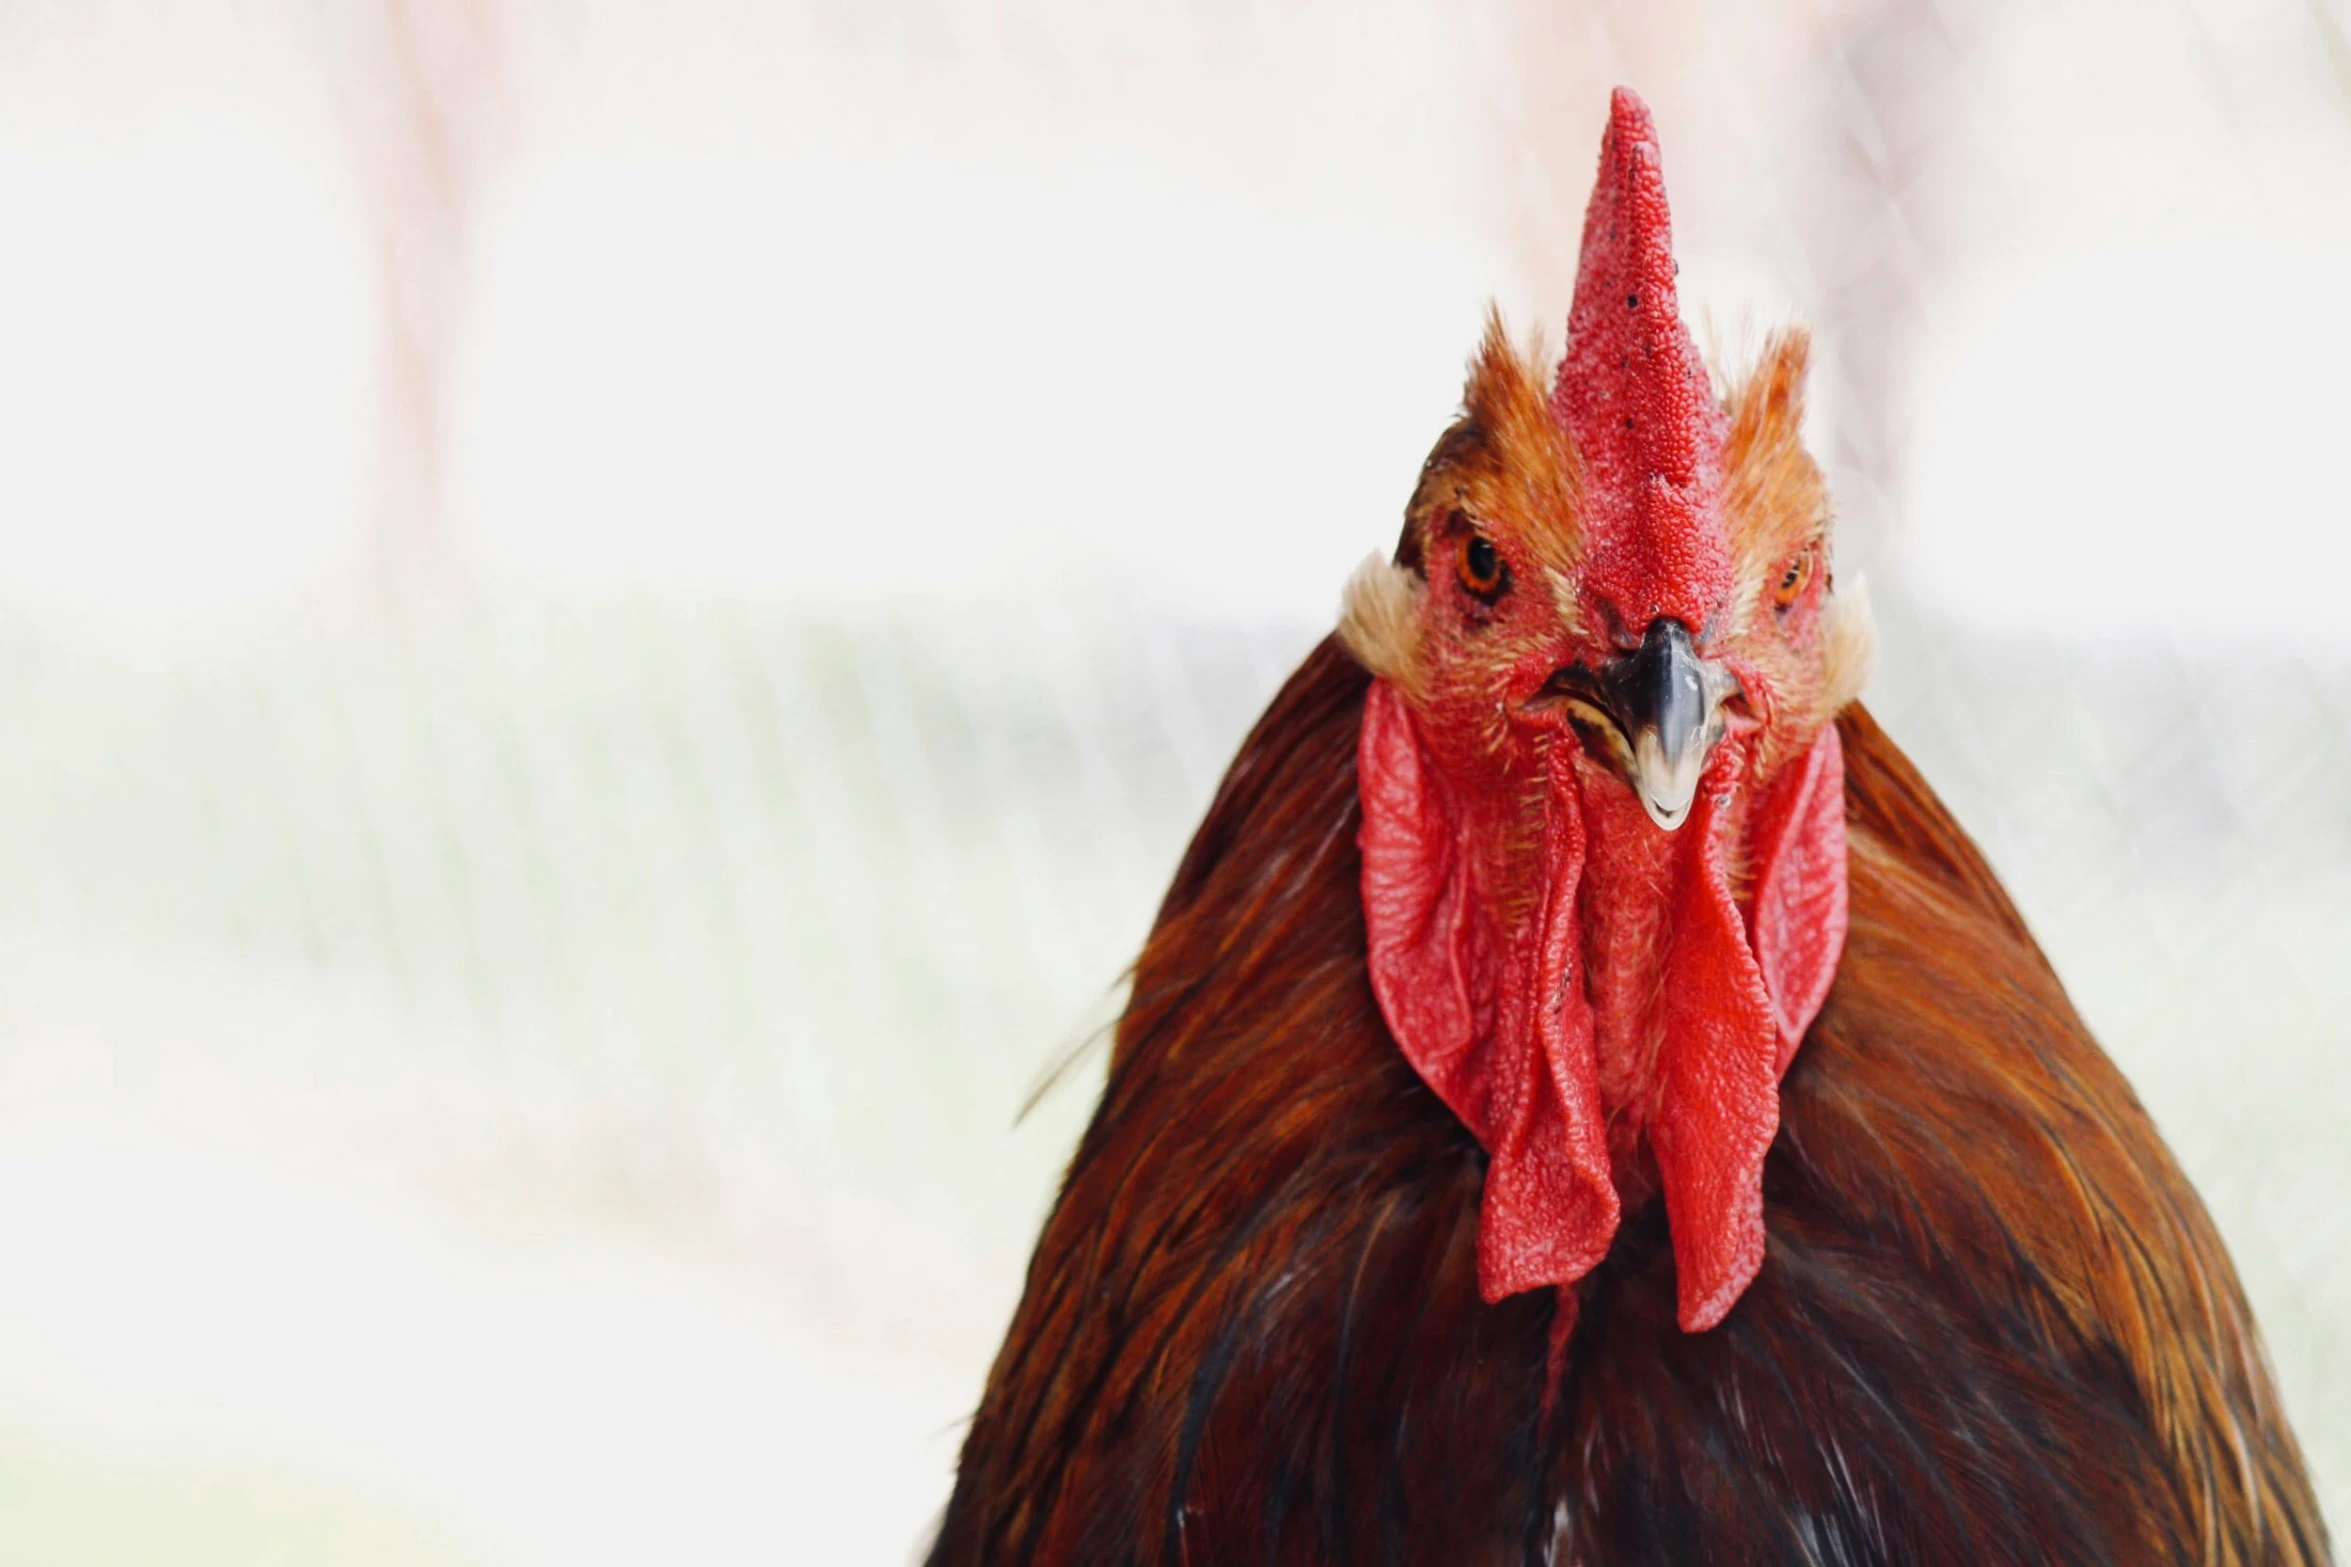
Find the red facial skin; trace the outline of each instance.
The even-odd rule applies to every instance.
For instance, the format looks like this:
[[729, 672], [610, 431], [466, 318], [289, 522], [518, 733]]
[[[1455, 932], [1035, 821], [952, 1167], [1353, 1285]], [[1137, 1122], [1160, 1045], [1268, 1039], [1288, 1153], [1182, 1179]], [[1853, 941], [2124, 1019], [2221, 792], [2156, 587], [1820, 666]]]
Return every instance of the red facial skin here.
[[[1577, 1281], [1606, 1255], [1622, 1211], [1662, 1191], [1674, 1245], [1681, 1326], [1694, 1332], [1721, 1322], [1764, 1260], [1761, 1167], [1778, 1122], [1777, 1086], [1833, 977], [1846, 926], [1842, 762], [1823, 696], [1825, 571], [1813, 569], [1819, 524], [1790, 510], [1769, 472], [1794, 437], [1792, 403], [1746, 410], [1733, 430], [1676, 315], [1670, 242], [1653, 130], [1637, 98], [1618, 92], [1590, 211], [1569, 346], [1548, 408], [1488, 352], [1462, 438], [1433, 457], [1413, 521], [1425, 583], [1410, 676], [1374, 682], [1360, 740], [1364, 904], [1374, 991], [1405, 1055], [1490, 1152], [1480, 1227], [1480, 1287], [1487, 1299]], [[1673, 832], [1656, 826], [1618, 769], [1543, 690], [1558, 669], [1622, 657], [1660, 615], [1676, 618], [1738, 683], [1688, 816]], [[1490, 539], [1511, 572], [1507, 591], [1476, 593], [1449, 553], [1469, 530]], [[1801, 349], [1757, 374], [1766, 400], [1801, 376]], [[1776, 418], [1789, 426], [1776, 446], [1755, 436]]]

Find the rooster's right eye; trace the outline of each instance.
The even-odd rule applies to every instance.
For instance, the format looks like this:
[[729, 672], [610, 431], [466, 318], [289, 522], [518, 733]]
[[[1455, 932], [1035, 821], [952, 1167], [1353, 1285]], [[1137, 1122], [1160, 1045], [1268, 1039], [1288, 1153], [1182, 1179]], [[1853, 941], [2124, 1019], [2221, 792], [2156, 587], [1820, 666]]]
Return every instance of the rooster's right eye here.
[[1459, 550], [1457, 568], [1458, 577], [1465, 590], [1487, 603], [1496, 601], [1509, 585], [1508, 569], [1495, 545], [1482, 534], [1472, 532], [1463, 537]]

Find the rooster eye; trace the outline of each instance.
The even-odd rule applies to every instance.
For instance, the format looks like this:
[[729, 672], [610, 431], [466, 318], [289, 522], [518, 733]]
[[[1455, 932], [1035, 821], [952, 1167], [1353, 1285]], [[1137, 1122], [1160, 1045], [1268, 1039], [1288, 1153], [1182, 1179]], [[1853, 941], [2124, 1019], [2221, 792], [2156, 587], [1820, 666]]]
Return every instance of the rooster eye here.
[[1776, 606], [1782, 609], [1789, 607], [1801, 596], [1809, 582], [1814, 563], [1814, 550], [1808, 546], [1790, 563], [1774, 590], [1773, 597]]
[[1460, 544], [1457, 565], [1459, 580], [1466, 591], [1489, 604], [1497, 600], [1509, 585], [1509, 572], [1496, 547], [1484, 535], [1473, 532], [1464, 536]]

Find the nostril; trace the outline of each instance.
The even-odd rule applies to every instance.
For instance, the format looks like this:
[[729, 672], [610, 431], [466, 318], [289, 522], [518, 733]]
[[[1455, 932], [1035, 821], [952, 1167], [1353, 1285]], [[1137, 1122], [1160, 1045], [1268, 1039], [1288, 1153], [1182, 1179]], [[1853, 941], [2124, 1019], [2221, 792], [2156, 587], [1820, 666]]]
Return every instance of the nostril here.
[[1627, 653], [1637, 651], [1642, 644], [1642, 634], [1633, 629], [1612, 600], [1596, 594], [1590, 600], [1601, 628], [1615, 649]]

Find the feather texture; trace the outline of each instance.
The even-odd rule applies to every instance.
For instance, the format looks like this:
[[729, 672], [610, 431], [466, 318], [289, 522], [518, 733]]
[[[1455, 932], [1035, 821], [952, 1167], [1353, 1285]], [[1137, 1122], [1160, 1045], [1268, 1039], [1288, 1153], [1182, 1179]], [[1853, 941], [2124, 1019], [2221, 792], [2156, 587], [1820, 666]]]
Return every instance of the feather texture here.
[[[1857, 708], [1841, 718], [1851, 850], [1851, 928], [1839, 977], [1782, 1088], [1782, 1126], [1765, 1171], [1768, 1261], [1720, 1328], [1681, 1333], [1662, 1211], [1634, 1211], [1564, 1317], [1545, 1292], [1481, 1303], [1474, 1248], [1484, 1154], [1406, 1064], [1371, 997], [1357, 884], [1355, 742], [1368, 675], [1330, 640], [1292, 678], [1244, 746], [1181, 865], [1139, 964], [1102, 1102], [1074, 1158], [971, 1431], [932, 1563], [967, 1564], [1853, 1562], [2318, 1562], [2325, 1537], [2248, 1310], [2217, 1235], [2120, 1075], [2096, 1048], [1985, 862], [1884, 734]], [[1574, 1333], [1554, 1354], [1554, 1317]]]

